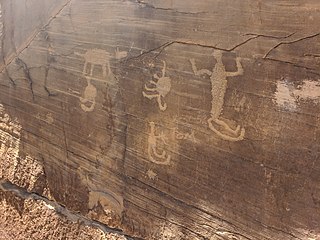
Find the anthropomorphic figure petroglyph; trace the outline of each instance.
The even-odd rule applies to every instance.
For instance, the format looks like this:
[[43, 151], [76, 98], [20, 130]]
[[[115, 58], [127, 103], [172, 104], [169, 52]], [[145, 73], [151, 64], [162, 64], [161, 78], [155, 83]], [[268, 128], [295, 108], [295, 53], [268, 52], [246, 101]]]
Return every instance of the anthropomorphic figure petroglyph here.
[[[163, 132], [162, 132], [158, 135], [156, 135], [155, 130], [155, 124], [154, 122], [150, 122], [149, 124], [150, 128], [150, 131], [148, 139], [148, 154], [149, 160], [157, 164], [165, 165], [169, 165], [170, 163], [171, 155], [167, 154], [168, 153], [164, 150], [163, 149], [161, 153], [158, 153], [157, 147], [158, 141], [162, 142], [165, 145], [167, 145], [165, 137]], [[156, 160], [159, 159], [161, 160]]]
[[149, 99], [151, 99], [156, 98], [159, 106], [160, 110], [163, 111], [167, 109], [167, 104], [161, 99], [163, 98], [170, 92], [171, 88], [171, 80], [169, 77], [165, 77], [166, 69], [166, 63], [164, 60], [163, 63], [164, 65], [162, 71], [162, 76], [160, 77], [156, 74], [154, 74], [154, 78], [158, 80], [156, 82], [152, 80], [149, 83], [155, 86], [151, 88], [146, 85], [144, 86], [145, 90], [152, 93], [149, 94], [143, 91], [143, 96]]
[[236, 129], [232, 129], [227, 123], [220, 118], [221, 113], [223, 108], [224, 100], [225, 95], [227, 87], [227, 77], [233, 77], [238, 76], [243, 74], [243, 70], [242, 66], [240, 62], [240, 58], [236, 58], [237, 72], [227, 72], [224, 65], [222, 61], [222, 52], [218, 50], [213, 51], [213, 56], [216, 60], [216, 63], [212, 71], [205, 69], [198, 70], [194, 59], [190, 59], [193, 71], [196, 76], [200, 76], [206, 74], [210, 76], [211, 83], [212, 105], [210, 113], [211, 116], [208, 120], [208, 125], [211, 130], [220, 137], [225, 140], [232, 141], [239, 141], [244, 139], [245, 129], [240, 127], [240, 125], [237, 126]]
[[97, 90], [95, 86], [91, 84], [91, 81], [88, 77], [87, 80], [87, 84], [88, 84], [86, 88], [85, 89], [84, 94], [84, 98], [80, 97], [81, 106], [82, 110], [86, 112], [90, 112], [94, 110], [96, 102], [95, 99], [97, 94]]
[[107, 75], [107, 69], [109, 74], [111, 73], [110, 62], [110, 58], [114, 58], [118, 60], [127, 56], [127, 52], [125, 51], [119, 51], [118, 47], [115, 51], [114, 57], [108, 52], [104, 50], [94, 48], [96, 49], [91, 49], [87, 50], [84, 54], [75, 52], [75, 54], [84, 58], [85, 60], [84, 66], [83, 69], [83, 74], [86, 75], [87, 73], [87, 67], [89, 63], [90, 65], [90, 76], [93, 76], [93, 71], [95, 66], [100, 66], [102, 67], [103, 75], [105, 78]]

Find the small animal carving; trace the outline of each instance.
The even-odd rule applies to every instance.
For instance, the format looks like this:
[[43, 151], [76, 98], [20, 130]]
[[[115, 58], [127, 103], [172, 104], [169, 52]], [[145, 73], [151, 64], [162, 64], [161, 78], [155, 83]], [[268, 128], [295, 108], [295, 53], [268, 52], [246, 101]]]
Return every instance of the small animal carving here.
[[[167, 145], [166, 140], [166, 139], [163, 132], [162, 132], [158, 135], [155, 134], [155, 124], [154, 122], [150, 122], [149, 124], [150, 128], [150, 131], [148, 139], [148, 156], [150, 161], [161, 165], [170, 165], [171, 155], [167, 154], [165, 150], [161, 150], [163, 151], [160, 153], [158, 151], [157, 147], [158, 141], [160, 141], [165, 145]], [[156, 160], [159, 159], [161, 160]]]
[[154, 78], [158, 80], [156, 82], [152, 80], [149, 83], [153, 85], [155, 87], [148, 87], [146, 84], [144, 88], [147, 91], [152, 93], [149, 94], [143, 91], [143, 96], [149, 99], [151, 99], [156, 98], [160, 109], [161, 111], [165, 111], [167, 108], [167, 104], [161, 99], [164, 98], [170, 92], [171, 88], [171, 80], [170, 78], [165, 76], [166, 70], [166, 63], [164, 60], [163, 62], [164, 65], [162, 71], [162, 76], [160, 77], [156, 74], [154, 74]]
[[233, 77], [238, 76], [243, 74], [243, 70], [242, 66], [240, 62], [240, 58], [236, 57], [236, 63], [238, 70], [235, 72], [227, 72], [224, 65], [222, 61], [222, 52], [216, 49], [213, 53], [216, 63], [212, 71], [205, 69], [198, 70], [194, 59], [190, 59], [193, 71], [196, 76], [200, 76], [206, 74], [210, 76], [211, 84], [212, 104], [210, 114], [211, 116], [208, 120], [208, 125], [211, 130], [220, 137], [225, 140], [232, 141], [239, 141], [244, 139], [245, 129], [237, 125], [236, 129], [232, 129], [227, 123], [220, 118], [223, 107], [225, 94], [227, 89], [227, 77]]

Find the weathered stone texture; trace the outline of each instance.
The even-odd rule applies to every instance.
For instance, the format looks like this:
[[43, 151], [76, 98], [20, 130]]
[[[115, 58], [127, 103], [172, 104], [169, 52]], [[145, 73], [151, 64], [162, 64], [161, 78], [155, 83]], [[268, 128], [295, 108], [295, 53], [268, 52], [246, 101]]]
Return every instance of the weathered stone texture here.
[[[320, 3], [316, 0], [273, 0], [265, 1], [247, 0], [159, 1], [103, 0], [40, 1], [32, 0], [24, 7], [14, 0], [11, 5], [2, 0], [2, 63], [0, 81], [0, 157], [0, 177], [14, 184], [58, 203], [73, 211], [117, 229], [130, 236], [148, 239], [316, 239], [319, 235], [320, 167], [319, 163], [320, 89]], [[7, 19], [9, 12], [14, 20]], [[37, 15], [42, 21], [34, 20]]]
[[61, 215], [57, 214], [53, 207], [47, 204], [43, 201], [30, 199], [24, 200], [12, 194], [0, 191], [0, 211], [1, 215], [0, 222], [0, 239], [3, 240], [13, 239], [17, 240], [34, 239], [78, 239], [89, 240], [87, 239], [96, 240], [124, 240], [125, 238], [119, 235], [113, 234], [106, 234], [98, 228], [86, 226], [80, 222], [73, 222]]

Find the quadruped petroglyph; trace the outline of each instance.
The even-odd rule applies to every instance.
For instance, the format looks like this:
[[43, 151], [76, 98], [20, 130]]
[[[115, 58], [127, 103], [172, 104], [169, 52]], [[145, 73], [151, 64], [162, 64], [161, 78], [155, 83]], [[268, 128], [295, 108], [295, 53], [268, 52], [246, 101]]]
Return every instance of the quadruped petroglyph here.
[[[158, 150], [158, 144], [167, 145], [166, 138], [163, 132], [159, 133], [161, 134], [156, 135], [155, 123], [153, 122], [149, 122], [150, 130], [149, 136], [148, 139], [148, 156], [150, 161], [161, 165], [168, 165], [170, 164], [171, 156], [164, 150]], [[158, 152], [161, 151], [161, 153]]]
[[163, 63], [162, 76], [160, 77], [156, 74], [154, 74], [154, 78], [158, 80], [156, 82], [152, 80], [149, 83], [155, 87], [148, 87], [146, 83], [144, 87], [145, 91], [149, 92], [151, 93], [147, 93], [143, 91], [143, 96], [149, 99], [151, 99], [156, 98], [157, 100], [158, 105], [161, 111], [165, 111], [167, 108], [167, 103], [162, 99], [170, 92], [171, 88], [171, 80], [170, 78], [165, 76], [166, 72], [166, 63], [164, 60]]
[[210, 76], [211, 86], [212, 102], [210, 114], [211, 116], [208, 120], [208, 125], [211, 130], [217, 135], [223, 139], [229, 141], [239, 141], [244, 139], [245, 129], [239, 125], [233, 130], [226, 122], [221, 119], [221, 113], [223, 108], [225, 95], [227, 88], [227, 77], [233, 77], [238, 76], [243, 74], [243, 70], [242, 66], [240, 62], [240, 58], [236, 58], [237, 72], [227, 72], [224, 65], [222, 61], [222, 51], [216, 49], [213, 53], [216, 63], [212, 71], [205, 69], [198, 70], [194, 59], [190, 59], [193, 71], [196, 76], [200, 76], [206, 74]]
[[95, 66], [101, 66], [103, 71], [103, 76], [106, 77], [107, 75], [107, 68], [109, 73], [111, 72], [110, 64], [110, 60], [111, 56], [107, 51], [99, 49], [89, 49], [91, 50], [87, 50], [87, 52], [83, 54], [79, 53], [76, 52], [75, 54], [84, 58], [85, 60], [84, 66], [83, 69], [83, 74], [86, 75], [87, 73], [87, 67], [89, 63], [90, 65], [90, 76], [93, 76], [93, 71]]
[[82, 110], [86, 112], [90, 112], [94, 110], [96, 103], [95, 99], [97, 95], [97, 90], [95, 86], [93, 84], [92, 86], [91, 80], [90, 78], [86, 78], [87, 80], [87, 86], [84, 91], [84, 98], [80, 97], [81, 106]]
[[[113, 55], [105, 50], [101, 49], [95, 49], [97, 48], [87, 50], [84, 54], [76, 52], [74, 54], [83, 57], [85, 61], [82, 73], [86, 77], [87, 83], [87, 87], [85, 88], [83, 97], [80, 97], [80, 105], [83, 111], [88, 112], [92, 112], [94, 109], [96, 104], [97, 88], [91, 83], [94, 72], [95, 66], [99, 66], [102, 68], [102, 72], [104, 79], [108, 76], [112, 75], [110, 64], [110, 60], [113, 58], [118, 60], [127, 57], [127, 51], [120, 51], [118, 47], [117, 47]], [[88, 73], [87, 67], [90, 66], [90, 72]]]
[[87, 68], [89, 64], [90, 66], [90, 76], [93, 76], [93, 72], [96, 65], [101, 67], [103, 72], [103, 76], [106, 77], [107, 75], [107, 70], [109, 75], [111, 72], [110, 61], [113, 57], [114, 58], [118, 60], [127, 56], [127, 52], [125, 51], [119, 51], [119, 48], [116, 49], [114, 55], [111, 54], [105, 50], [101, 49], [93, 48], [95, 49], [90, 49], [85, 52], [84, 54], [76, 52], [75, 51], [75, 55], [77, 55], [83, 57], [85, 61], [83, 69], [83, 75], [87, 75]]

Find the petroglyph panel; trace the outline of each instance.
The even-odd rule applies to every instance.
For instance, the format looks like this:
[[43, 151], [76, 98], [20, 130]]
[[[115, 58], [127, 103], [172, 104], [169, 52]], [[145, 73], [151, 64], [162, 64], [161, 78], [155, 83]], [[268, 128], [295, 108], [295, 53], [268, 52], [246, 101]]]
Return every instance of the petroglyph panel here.
[[129, 236], [145, 239], [307, 239], [319, 234], [319, 165], [318, 160], [320, 131], [319, 88], [319, 70], [320, 35], [318, 27], [320, 4], [315, 0], [288, 1], [221, 0], [196, 2], [179, 0], [173, 1], [94, 0], [50, 1], [30, 0], [23, 4], [18, 0], [1, 1], [3, 50], [2, 70], [0, 76], [0, 100], [5, 110], [1, 113], [0, 129], [1, 157], [6, 160], [2, 173], [12, 168], [11, 174], [5, 173], [15, 184], [49, 198], [89, 219], [101, 222], [122, 231]]

